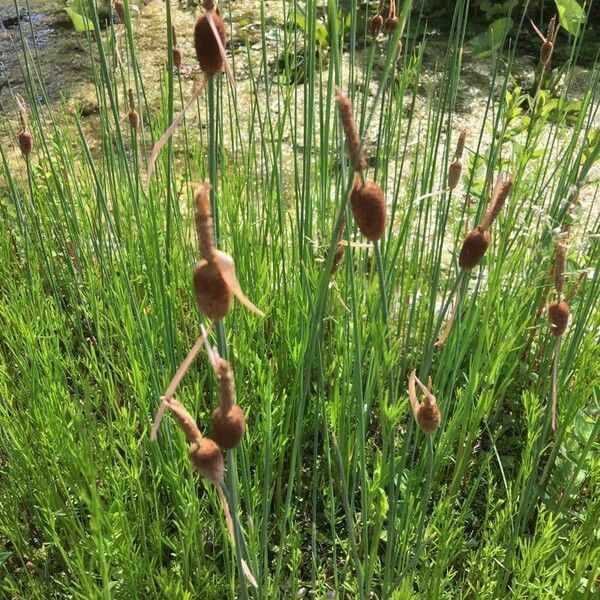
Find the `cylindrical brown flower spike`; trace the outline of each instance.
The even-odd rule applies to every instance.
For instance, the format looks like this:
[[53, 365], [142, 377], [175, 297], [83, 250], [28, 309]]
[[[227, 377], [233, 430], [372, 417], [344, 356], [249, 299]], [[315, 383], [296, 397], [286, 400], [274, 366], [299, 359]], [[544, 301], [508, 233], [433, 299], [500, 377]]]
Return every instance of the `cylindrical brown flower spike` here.
[[454, 160], [450, 165], [448, 171], [447, 185], [449, 190], [455, 189], [459, 182], [462, 171], [462, 163], [458, 160]]
[[223, 479], [225, 467], [223, 457], [217, 444], [213, 440], [203, 437], [191, 445], [189, 453], [190, 458], [194, 466], [199, 473], [213, 483], [218, 486]]
[[336, 92], [335, 99], [338, 105], [347, 148], [351, 164], [354, 171], [363, 171], [367, 166], [366, 160], [360, 149], [360, 140], [354, 119], [352, 105], [348, 97], [337, 87]]
[[376, 182], [369, 180], [362, 182], [360, 176], [355, 177], [354, 185], [350, 194], [350, 202], [355, 222], [361, 232], [368, 240], [373, 241], [379, 240], [383, 235], [385, 231], [386, 219], [386, 211], [384, 194], [381, 188]]
[[[433, 433], [439, 428], [441, 421], [441, 413], [436, 401], [435, 396], [431, 393], [431, 389], [427, 387], [418, 379], [414, 370], [409, 375], [408, 388], [409, 399], [412, 411], [418, 426], [424, 433], [429, 434]], [[416, 392], [415, 383], [417, 383], [423, 392], [424, 398], [422, 403], [419, 403]]]
[[548, 317], [551, 327], [551, 333], [555, 336], [561, 336], [565, 331], [568, 324], [570, 313], [569, 305], [563, 300], [551, 302], [548, 308]]
[[136, 109], [135, 105], [135, 101], [133, 89], [129, 87], [128, 92], [129, 105], [130, 109], [128, 113], [128, 119], [131, 126], [134, 130], [137, 130], [139, 126], [139, 114]]
[[[221, 17], [212, 9], [207, 9], [210, 13], [210, 15], [205, 14], [200, 16], [196, 23], [194, 31], [194, 42], [197, 58], [201, 68], [207, 75], [214, 75], [220, 72], [224, 67], [224, 61], [220, 47], [215, 34], [215, 30], [219, 37], [223, 48], [226, 42], [226, 36], [225, 25]], [[213, 28], [209, 20], [212, 19]]]
[[383, 25], [384, 31], [390, 34], [394, 32], [398, 24], [398, 19], [395, 13], [395, 0], [390, 0], [389, 13]]
[[209, 263], [203, 259], [196, 264], [193, 274], [193, 284], [197, 303], [201, 311], [212, 320], [219, 320], [226, 316], [231, 310], [233, 294], [228, 284], [222, 276], [220, 271], [215, 263]]
[[370, 34], [371, 32], [372, 37], [377, 37], [381, 31], [383, 24], [383, 19], [382, 15], [378, 14], [372, 18], [371, 25]]
[[16, 101], [17, 107], [19, 111], [19, 115], [22, 129], [17, 136], [19, 147], [23, 156], [27, 158], [31, 152], [33, 147], [33, 139], [29, 130], [27, 109], [24, 101], [20, 95], [16, 95]]
[[502, 176], [499, 176], [494, 187], [491, 198], [483, 218], [479, 226], [468, 233], [463, 243], [459, 256], [459, 265], [461, 269], [468, 270], [473, 268], [478, 264], [485, 254], [490, 244], [490, 235], [488, 230], [496, 218], [505, 203], [513, 183], [513, 177], [504, 180]]
[[212, 418], [213, 436], [218, 445], [222, 448], [228, 450], [232, 449], [238, 445], [244, 433], [245, 427], [245, 417], [239, 405], [234, 402], [234, 384], [233, 373], [229, 362], [217, 356], [214, 367], [216, 375], [219, 381], [220, 393], [220, 405], [213, 411]]
[[557, 242], [556, 248], [554, 269], [555, 286], [556, 292], [560, 298], [563, 292], [565, 279], [566, 257], [566, 244], [562, 239]]
[[26, 157], [31, 153], [33, 146], [33, 140], [32, 136], [30, 132], [23, 130], [18, 135], [18, 139], [19, 147], [23, 156]]
[[119, 21], [123, 24], [124, 24], [126, 19], [125, 14], [125, 6], [123, 1], [121, 0], [115, 0], [114, 4], [114, 8], [119, 18]]
[[176, 31], [174, 26], [172, 26], [172, 44], [173, 48], [172, 52], [173, 64], [175, 68], [179, 70], [181, 68], [182, 60], [182, 55], [180, 50], [177, 45], [177, 40]]
[[481, 260], [485, 254], [489, 246], [490, 240], [490, 235], [488, 231], [483, 231], [479, 227], [470, 231], [467, 235], [463, 243], [459, 256], [459, 268], [466, 270], [473, 269]]
[[195, 223], [202, 257], [208, 262], [214, 262], [215, 254], [215, 249], [211, 208], [209, 196], [211, 185], [208, 179], [198, 190], [195, 197]]
[[457, 143], [454, 158], [459, 161], [462, 157], [466, 141], [468, 130], [466, 127], [461, 129]]

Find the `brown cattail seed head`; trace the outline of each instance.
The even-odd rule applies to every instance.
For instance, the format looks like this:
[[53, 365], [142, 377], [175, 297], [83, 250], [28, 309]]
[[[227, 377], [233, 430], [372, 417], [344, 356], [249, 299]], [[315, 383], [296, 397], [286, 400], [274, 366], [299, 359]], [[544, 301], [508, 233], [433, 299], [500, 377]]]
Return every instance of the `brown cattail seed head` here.
[[353, 115], [352, 105], [347, 96], [338, 89], [336, 89], [336, 99], [340, 112], [340, 116], [346, 141], [348, 152], [352, 166], [355, 171], [361, 171], [367, 168], [366, 161], [360, 150], [360, 141]]
[[462, 164], [459, 160], [455, 160], [450, 164], [448, 172], [447, 184], [449, 189], [451, 190], [455, 189], [459, 182], [462, 170]]
[[371, 25], [370, 34], [371, 32], [372, 37], [377, 37], [379, 34], [383, 26], [383, 19], [382, 15], [378, 14], [372, 18]]
[[18, 141], [21, 152], [25, 158], [31, 153], [33, 145], [33, 139], [31, 133], [28, 131], [21, 131], [18, 135]]
[[384, 195], [382, 189], [376, 182], [369, 180], [362, 183], [358, 176], [350, 194], [350, 202], [355, 222], [363, 235], [370, 241], [375, 241], [381, 238], [385, 232], [386, 218], [386, 211]]
[[[207, 15], [202, 15], [197, 20], [194, 31], [194, 42], [197, 58], [201, 68], [207, 75], [213, 75], [219, 73], [223, 68], [224, 64], [217, 40], [210, 25]], [[210, 16], [219, 35], [222, 45], [225, 46], [226, 41], [225, 26], [221, 17], [215, 12], [211, 12]]]
[[228, 450], [235, 448], [239, 443], [243, 436], [245, 429], [245, 417], [241, 409], [238, 404], [232, 404], [228, 410], [223, 405], [219, 405], [214, 411], [212, 415], [212, 434], [217, 444], [222, 448]]
[[217, 378], [219, 382], [220, 392], [220, 401], [222, 406], [227, 410], [233, 405], [235, 392], [233, 373], [230, 363], [224, 359], [219, 357], [216, 360], [215, 370]]
[[464, 128], [460, 131], [455, 152], [455, 159], [460, 160], [462, 156], [464, 150], [468, 129]]
[[128, 99], [130, 111], [131, 110], [136, 108], [135, 101], [134, 92], [132, 88], [128, 88]]
[[139, 113], [133, 107], [128, 113], [128, 119], [131, 126], [134, 130], [137, 130], [139, 126]]
[[485, 214], [480, 224], [480, 229], [487, 230], [493, 223], [504, 205], [512, 187], [514, 178], [513, 176], [505, 180], [501, 179], [500, 175], [495, 184], [491, 199]]
[[553, 301], [548, 307], [548, 317], [551, 327], [551, 333], [555, 336], [559, 336], [563, 334], [567, 327], [570, 313], [569, 305], [563, 300], [561, 301]]
[[544, 68], [547, 68], [553, 53], [553, 43], [548, 40], [542, 44], [540, 52], [540, 61]]
[[555, 28], [556, 20], [556, 16], [553, 16], [549, 23], [547, 31], [547, 40], [553, 42], [554, 40]]
[[173, 63], [175, 68], [180, 69], [182, 64], [182, 56], [181, 51], [179, 48], [175, 47], [174, 49], [173, 47]]
[[417, 410], [416, 417], [417, 424], [424, 433], [431, 434], [439, 428], [441, 421], [441, 413], [437, 403], [432, 403], [426, 399], [424, 402], [422, 402]]
[[211, 184], [207, 182], [198, 189], [195, 198], [195, 224], [200, 246], [201, 256], [209, 262], [214, 262], [214, 244], [213, 225], [209, 195]]
[[383, 25], [383, 28], [385, 32], [390, 34], [394, 32], [398, 24], [398, 19], [395, 15], [391, 15], [386, 18], [386, 19]]
[[485, 254], [488, 248], [490, 241], [490, 235], [488, 231], [484, 231], [479, 228], [475, 228], [468, 233], [463, 243], [459, 256], [459, 265], [461, 269], [468, 270], [472, 269], [478, 264]]
[[233, 296], [229, 287], [221, 275], [216, 264], [201, 260], [196, 264], [193, 274], [193, 284], [197, 303], [200, 311], [212, 320], [216, 321], [221, 319], [229, 313], [231, 309]]
[[191, 445], [189, 453], [190, 458], [194, 466], [199, 473], [215, 484], [221, 482], [223, 478], [225, 469], [223, 457], [218, 446], [213, 440], [203, 437], [198, 441]]
[[125, 6], [123, 1], [121, 0], [115, 0], [114, 4], [114, 8], [119, 18], [120, 22], [124, 24], [126, 19], [125, 18]]

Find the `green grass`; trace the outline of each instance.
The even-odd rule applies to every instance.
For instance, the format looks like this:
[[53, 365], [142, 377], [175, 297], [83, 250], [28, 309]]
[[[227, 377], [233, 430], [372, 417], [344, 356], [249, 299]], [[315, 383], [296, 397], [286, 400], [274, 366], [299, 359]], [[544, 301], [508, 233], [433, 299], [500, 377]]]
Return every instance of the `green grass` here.
[[[184, 101], [190, 80], [171, 72], [167, 50], [160, 107], [147, 107], [143, 70], [136, 56], [136, 22], [128, 20], [121, 44], [122, 65], [113, 62], [114, 29], [102, 33], [92, 3], [89, 12], [97, 31], [87, 37], [100, 112], [100, 149], [92, 145], [80, 119], [68, 116], [59, 103], [38, 104], [46, 74], [38, 72], [33, 49], [21, 46], [34, 153], [14, 161], [13, 146], [0, 146], [0, 544], [0, 595], [10, 598], [295, 598], [300, 591], [314, 598], [596, 598], [600, 593], [600, 470], [599, 229], [597, 164], [600, 157], [598, 70], [590, 72], [585, 90], [571, 88], [584, 37], [559, 36], [559, 43], [572, 49], [557, 91], [518, 91], [515, 80], [525, 14], [513, 15], [515, 30], [489, 64], [490, 88], [485, 109], [468, 138], [461, 182], [452, 193], [443, 190], [458, 134], [460, 86], [468, 37], [468, 4], [460, 0], [448, 18], [447, 49], [431, 83], [425, 22], [408, 0], [398, 7], [401, 24], [394, 36], [364, 36], [375, 8], [331, 1], [304, 6], [307, 28], [276, 28], [260, 4], [262, 52], [258, 62], [251, 48], [237, 48], [232, 65], [240, 75], [237, 90], [216, 77], [159, 159], [153, 182], [145, 186], [146, 155]], [[156, 443], [149, 442], [150, 423], [169, 380], [197, 337], [203, 320], [194, 303], [190, 272], [198, 256], [193, 221], [193, 184], [211, 177], [218, 247], [233, 255], [243, 290], [267, 314], [263, 320], [237, 305], [216, 331], [215, 342], [233, 363], [238, 401], [249, 420], [244, 442], [227, 456], [225, 487], [236, 523], [237, 551], [231, 548], [215, 488], [192, 471], [184, 437], [170, 417], [165, 418]], [[352, 241], [356, 230], [346, 200], [352, 179], [334, 100], [335, 84], [352, 98], [370, 166], [367, 175], [382, 184], [388, 204], [388, 232], [375, 248], [348, 247], [337, 273], [329, 275], [341, 223]], [[581, 280], [571, 301], [572, 321], [561, 343], [558, 377], [558, 430], [549, 430], [553, 339], [539, 301], [554, 298], [549, 271], [554, 259], [555, 231], [571, 220], [566, 289]], [[465, 231], [479, 223], [499, 171], [515, 174], [513, 192], [491, 231], [492, 243], [481, 265], [457, 281], [457, 257]], [[208, 435], [217, 389], [206, 355], [200, 355], [178, 389], [178, 396]], [[405, 387], [411, 370], [430, 375], [443, 418], [440, 430], [428, 438], [414, 424]], [[462, 297], [447, 343], [431, 351], [456, 288]], [[125, 122], [127, 87], [133, 87], [144, 120], [137, 133]], [[278, 59], [301, 51], [305, 57], [300, 75], [287, 60], [279, 77], [273, 71]], [[16, 111], [6, 107], [5, 133], [16, 140]], [[247, 561], [260, 586], [255, 590], [241, 576], [241, 558]], [[583, 205], [570, 217], [566, 202], [578, 185]], [[331, 43], [315, 56], [314, 49], [324, 29]], [[284, 17], [292, 21], [296, 4], [284, 4]], [[225, 2], [220, 9], [229, 27], [230, 4]]]

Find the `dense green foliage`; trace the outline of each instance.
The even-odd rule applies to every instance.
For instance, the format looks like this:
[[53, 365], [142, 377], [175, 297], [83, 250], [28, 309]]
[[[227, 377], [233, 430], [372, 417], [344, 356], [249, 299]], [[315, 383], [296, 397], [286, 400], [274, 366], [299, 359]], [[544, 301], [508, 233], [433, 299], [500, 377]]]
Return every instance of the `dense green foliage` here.
[[[246, 61], [245, 50], [235, 53], [234, 73], [247, 73], [251, 93], [244, 102], [223, 76], [213, 79], [199, 100], [198, 123], [192, 115], [174, 136], [184, 152], [166, 146], [149, 187], [144, 176], [149, 146], [164, 132], [191, 86], [166, 58], [161, 110], [148, 109], [136, 56], [135, 21], [126, 18], [120, 62], [114, 62], [115, 27], [102, 33], [95, 10], [88, 13], [96, 31], [89, 35], [101, 124], [101, 147], [93, 148], [81, 122], [38, 102], [44, 79], [29, 52], [23, 52], [33, 153], [17, 161], [1, 146], [0, 241], [0, 595], [11, 598], [263, 598], [417, 598], [595, 598], [600, 594], [600, 470], [599, 227], [597, 169], [600, 152], [598, 121], [598, 69], [591, 72], [584, 90], [571, 89], [584, 34], [572, 38], [567, 63], [549, 73], [538, 65], [531, 91], [516, 84], [512, 67], [521, 47], [504, 39], [489, 57], [491, 87], [478, 129], [469, 131], [459, 186], [445, 189], [459, 128], [455, 122], [467, 28], [467, 2], [455, 2], [445, 56], [433, 86], [423, 65], [428, 43], [409, 0], [397, 8], [401, 21], [394, 35], [364, 36], [373, 13], [351, 1], [348, 15], [332, 0], [325, 5], [306, 4], [303, 28], [272, 29], [261, 2], [262, 60], [258, 66]], [[162, 392], [199, 333], [201, 322], [191, 287], [191, 270], [198, 257], [192, 214], [193, 182], [212, 179], [217, 244], [233, 256], [244, 291], [267, 314], [263, 320], [237, 305], [217, 331], [216, 339], [233, 364], [238, 400], [249, 420], [245, 440], [227, 455], [226, 489], [240, 543], [231, 548], [215, 488], [192, 471], [184, 436], [168, 416], [154, 444], [147, 435]], [[359, 240], [346, 199], [353, 180], [334, 99], [337, 84], [352, 98], [372, 177], [384, 188], [388, 206], [388, 232], [374, 247], [347, 246], [337, 272], [330, 273], [341, 223], [349, 240]], [[553, 344], [543, 307], [554, 298], [551, 276], [557, 231], [569, 229], [566, 291], [571, 295], [571, 324], [562, 338], [558, 364], [558, 429], [550, 430]], [[500, 171], [514, 175], [513, 191], [491, 230], [492, 243], [480, 266], [458, 277], [457, 255], [465, 233], [479, 222]], [[206, 356], [201, 355], [184, 378], [177, 394], [207, 434], [217, 389]], [[443, 416], [440, 430], [428, 437], [415, 426], [405, 387], [411, 370], [430, 377]], [[456, 290], [461, 290], [457, 314], [445, 345], [434, 351], [437, 338]], [[129, 86], [143, 118], [134, 130], [126, 118]], [[259, 582], [256, 590], [239, 573], [243, 557]], [[286, 22], [296, 22], [292, 5], [284, 4]], [[268, 51], [267, 34], [277, 39], [277, 54]], [[234, 37], [227, 2], [220, 9]], [[318, 42], [321, 24], [330, 43]]]

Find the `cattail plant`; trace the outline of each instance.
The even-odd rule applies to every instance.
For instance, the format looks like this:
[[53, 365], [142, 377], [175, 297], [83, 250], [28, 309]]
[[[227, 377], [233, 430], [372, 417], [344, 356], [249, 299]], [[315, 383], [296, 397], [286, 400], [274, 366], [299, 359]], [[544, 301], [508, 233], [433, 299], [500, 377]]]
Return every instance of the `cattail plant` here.
[[354, 184], [350, 192], [349, 199], [355, 221], [360, 231], [368, 240], [373, 241], [379, 240], [385, 232], [386, 218], [386, 210], [384, 194], [379, 185], [371, 180], [364, 180], [363, 171], [366, 167], [366, 162], [362, 153], [360, 140], [352, 113], [352, 106], [349, 99], [344, 95], [340, 89], [336, 89], [336, 101], [338, 105], [350, 160], [355, 173]]
[[[439, 428], [441, 421], [441, 413], [435, 397], [431, 391], [431, 380], [429, 380], [429, 385], [425, 386], [418, 378], [414, 369], [409, 375], [408, 384], [408, 392], [411, 408], [416, 422], [419, 427], [424, 433], [429, 434], [433, 433]], [[418, 385], [423, 393], [423, 401], [419, 403], [416, 390], [415, 383]]]
[[182, 65], [182, 54], [180, 49], [177, 44], [177, 40], [176, 31], [174, 26], [172, 26], [172, 43], [173, 47], [172, 54], [172, 58], [174, 67], [179, 71]]
[[26, 159], [30, 155], [33, 148], [33, 138], [31, 133], [29, 130], [27, 108], [24, 101], [21, 96], [17, 95], [16, 99], [21, 125], [21, 131], [18, 133], [17, 138], [20, 150], [22, 154]]
[[226, 450], [234, 449], [239, 443], [245, 431], [245, 415], [235, 400], [235, 388], [233, 372], [231, 365], [228, 361], [220, 357], [216, 348], [211, 348], [206, 340], [205, 345], [210, 362], [219, 384], [219, 406], [213, 411], [211, 420], [213, 437], [219, 446]]
[[260, 316], [265, 315], [244, 294], [238, 281], [232, 257], [216, 248], [214, 242], [212, 218], [209, 197], [211, 185], [207, 180], [199, 189], [195, 198], [195, 220], [202, 258], [195, 266], [193, 274], [193, 285], [198, 306], [201, 311], [213, 321], [220, 320], [230, 312], [233, 295], [247, 308]]
[[566, 252], [567, 248], [566, 241], [561, 235], [558, 240], [556, 246], [554, 266], [554, 278], [556, 295], [557, 299], [550, 303], [548, 307], [548, 318], [550, 325], [550, 332], [554, 338], [553, 358], [552, 381], [552, 403], [551, 407], [552, 419], [552, 431], [556, 430], [558, 367], [561, 335], [563, 335], [568, 325], [570, 314], [570, 309], [568, 303], [563, 297], [566, 261]]
[[198, 190], [195, 197], [195, 222], [202, 259], [196, 264], [193, 274], [193, 285], [197, 303], [202, 313], [211, 318], [211, 324], [206, 332], [202, 327], [202, 333], [177, 371], [163, 397], [151, 430], [151, 439], [155, 439], [166, 408], [179, 383], [205, 341], [212, 328], [212, 324], [227, 315], [231, 309], [233, 296], [237, 297], [240, 302], [250, 310], [261, 317], [265, 315], [244, 294], [237, 278], [232, 257], [216, 248], [214, 243], [213, 226], [210, 208], [209, 193], [212, 185], [207, 180]]
[[375, 38], [378, 36], [382, 29], [384, 21], [381, 14], [378, 14], [373, 17], [371, 21], [370, 32], [371, 36]]
[[531, 20], [531, 23], [536, 33], [543, 43], [540, 49], [540, 62], [543, 71], [548, 70], [553, 52], [556, 35], [556, 18], [554, 15], [548, 25], [547, 34], [544, 36], [537, 26]]
[[460, 132], [453, 160], [449, 166], [447, 180], [447, 185], [449, 190], [455, 189], [459, 182], [462, 171], [462, 164], [461, 160], [467, 135], [467, 129], [463, 128]]
[[136, 131], [138, 130], [139, 126], [140, 117], [138, 112], [136, 109], [134, 94], [133, 89], [129, 87], [128, 92], [129, 107], [128, 118], [131, 127]]
[[390, 0], [389, 11], [387, 18], [383, 24], [383, 28], [385, 32], [390, 34], [394, 32], [398, 24], [398, 19], [396, 15], [396, 9], [395, 0]]
[[152, 149], [148, 161], [148, 169], [147, 178], [149, 183], [153, 174], [156, 160], [161, 150], [182, 122], [186, 112], [193, 104], [204, 88], [210, 78], [224, 70], [233, 86], [234, 80], [225, 52], [226, 39], [225, 24], [216, 9], [214, 0], [204, 0], [205, 13], [198, 18], [194, 30], [194, 43], [197, 59], [203, 74], [202, 80], [197, 82], [191, 95], [181, 111], [175, 118], [167, 130], [156, 143]]
[[[480, 261], [487, 251], [491, 239], [489, 229], [504, 205], [512, 187], [513, 177], [506, 179], [499, 175], [494, 186], [490, 200], [479, 226], [468, 232], [463, 242], [459, 255], [459, 266], [460, 270], [454, 289], [456, 294], [453, 305], [445, 326], [439, 337], [433, 345], [432, 349], [439, 348], [444, 344], [451, 330], [454, 319], [460, 305], [461, 297], [461, 282], [464, 272], [473, 269]], [[462, 154], [467, 133], [463, 130], [460, 135], [455, 156]], [[440, 313], [440, 324], [445, 315], [445, 306]], [[454, 291], [448, 299], [448, 305], [452, 298]]]
[[485, 254], [489, 246], [490, 240], [490, 236], [489, 229], [505, 203], [513, 183], [513, 177], [506, 179], [499, 175], [493, 190], [491, 198], [483, 218], [479, 226], [471, 230], [464, 239], [459, 255], [459, 267], [463, 270], [470, 270], [477, 266]]
[[360, 231], [368, 240], [373, 241], [379, 240], [383, 235], [385, 231], [386, 219], [386, 211], [384, 194], [380, 186], [374, 181], [370, 180], [362, 181], [360, 175], [356, 173], [354, 184], [350, 194], [350, 203], [355, 221]]

